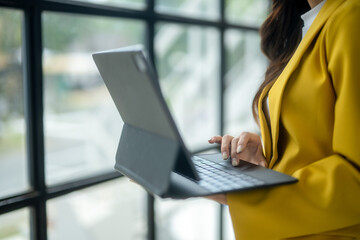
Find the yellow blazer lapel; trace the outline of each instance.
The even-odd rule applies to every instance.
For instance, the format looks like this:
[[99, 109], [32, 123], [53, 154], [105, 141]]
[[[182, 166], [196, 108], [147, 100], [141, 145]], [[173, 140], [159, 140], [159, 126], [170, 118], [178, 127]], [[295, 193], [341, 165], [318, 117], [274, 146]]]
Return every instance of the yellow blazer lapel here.
[[277, 147], [279, 131], [279, 122], [283, 93], [287, 82], [291, 75], [295, 70], [299, 64], [302, 57], [315, 37], [322, 28], [329, 17], [337, 8], [345, 0], [327, 0], [305, 36], [299, 45], [293, 56], [283, 71], [269, 91], [269, 98], [270, 116], [271, 128], [272, 150], [272, 157], [269, 166], [271, 169], [275, 164], [278, 157]]
[[262, 133], [263, 147], [265, 157], [268, 163], [270, 162], [271, 154], [271, 137], [270, 128], [267, 121], [266, 116], [265, 118], [264, 108], [263, 104], [267, 103], [264, 103], [264, 99], [266, 96], [272, 84], [268, 84], [264, 89], [261, 94], [258, 103], [258, 112], [260, 125], [261, 133]]

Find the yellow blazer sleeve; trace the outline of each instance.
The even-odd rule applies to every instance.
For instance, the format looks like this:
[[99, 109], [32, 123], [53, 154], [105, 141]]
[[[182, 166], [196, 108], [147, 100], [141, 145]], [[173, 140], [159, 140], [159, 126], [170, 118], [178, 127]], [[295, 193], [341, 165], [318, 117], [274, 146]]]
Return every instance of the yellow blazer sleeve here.
[[[322, 233], [360, 224], [360, 146], [359, 142], [360, 130], [360, 8], [358, 3], [356, 8], [350, 9], [330, 22], [324, 39], [325, 45], [328, 74], [332, 81], [335, 94], [335, 100], [328, 103], [334, 105], [334, 120], [323, 124], [333, 124], [332, 154], [296, 170], [291, 174], [300, 180], [295, 184], [282, 186], [239, 193], [228, 194], [228, 202], [235, 233], [237, 239], [280, 239]], [[279, 159], [277, 164], [288, 164], [286, 159]]]
[[[336, 95], [335, 114], [333, 145], [334, 151], [346, 158], [358, 167], [360, 167], [359, 149], [360, 147], [359, 141], [360, 135], [360, 30], [360, 7], [354, 9], [345, 16], [332, 23], [332, 28], [327, 36], [326, 42], [328, 59], [328, 66], [329, 72], [332, 78]], [[337, 38], [336, 44], [331, 43]]]

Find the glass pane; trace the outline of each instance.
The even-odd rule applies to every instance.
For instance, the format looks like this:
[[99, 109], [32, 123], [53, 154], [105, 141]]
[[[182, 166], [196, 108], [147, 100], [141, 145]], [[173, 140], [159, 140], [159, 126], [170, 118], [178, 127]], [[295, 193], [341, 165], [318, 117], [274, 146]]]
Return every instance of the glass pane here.
[[27, 190], [28, 188], [27, 162], [26, 157], [26, 130], [24, 116], [24, 91], [22, 71], [22, 23], [23, 13], [19, 11], [6, 9], [0, 9], [0, 198], [15, 194]]
[[259, 86], [263, 80], [265, 71], [267, 66], [267, 61], [260, 49], [260, 38], [258, 32], [231, 30], [227, 31], [225, 36], [227, 67], [225, 79], [225, 90], [224, 94], [225, 108], [225, 133], [230, 134], [237, 135], [243, 131], [258, 131], [257, 126], [252, 116], [252, 101]]
[[30, 228], [29, 219], [30, 221], [29, 213], [29, 209], [23, 209], [15, 211], [6, 214], [0, 215], [0, 240], [25, 240], [30, 239]]
[[165, 98], [178, 126], [187, 146], [192, 150], [198, 149], [208, 145], [207, 140], [214, 134], [218, 134], [219, 104], [218, 88], [219, 76], [219, 35], [216, 29], [194, 26], [188, 26], [172, 24], [160, 24], [158, 26], [155, 41], [155, 48], [157, 68], [160, 77], [161, 85]]
[[162, 200], [157, 198], [155, 203], [156, 215], [157, 240], [197, 240], [201, 239], [212, 240], [218, 239], [219, 222], [219, 204], [209, 200], [201, 199], [192, 199], [175, 201], [177, 200]]
[[45, 13], [43, 17], [44, 31], [44, 61], [45, 127], [46, 153], [46, 178], [48, 185], [105, 171], [111, 171], [114, 165], [116, 149], [122, 126], [122, 121], [92, 59], [91, 53], [101, 50], [116, 48], [132, 44], [143, 43], [144, 22], [111, 18], [89, 17], [61, 14]]
[[144, 8], [145, 6], [145, 0], [72, 0], [75, 1], [87, 2], [90, 3], [99, 4], [113, 6], [131, 8], [137, 8], [135, 9]]
[[48, 211], [48, 239], [53, 240], [75, 239], [78, 240], [115, 240], [124, 239], [139, 240], [146, 239], [147, 230], [146, 227], [146, 193], [136, 184], [131, 182], [126, 178], [122, 178], [106, 183], [102, 184], [61, 197], [48, 201], [47, 209]]
[[225, 13], [226, 19], [231, 22], [239, 23], [244, 24], [249, 24], [254, 26], [258, 26], [262, 24], [268, 13], [270, 0], [226, 0]]
[[215, 19], [219, 18], [219, 0], [155, 0], [155, 11], [162, 12], [168, 14], [172, 14], [181, 15], [189, 17]]

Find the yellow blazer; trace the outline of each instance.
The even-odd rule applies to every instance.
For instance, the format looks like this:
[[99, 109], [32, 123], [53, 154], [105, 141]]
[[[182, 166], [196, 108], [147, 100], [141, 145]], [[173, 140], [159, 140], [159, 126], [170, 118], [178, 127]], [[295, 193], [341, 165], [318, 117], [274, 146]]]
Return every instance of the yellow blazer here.
[[295, 239], [360, 239], [360, 72], [360, 0], [327, 0], [290, 61], [269, 92], [270, 130], [261, 106], [267, 89], [265, 89], [260, 99], [259, 108], [260, 125], [264, 144], [264, 153], [272, 169], [289, 174], [299, 179], [299, 183], [264, 189], [228, 194], [228, 203], [237, 240], [278, 239], [286, 239], [299, 237]]

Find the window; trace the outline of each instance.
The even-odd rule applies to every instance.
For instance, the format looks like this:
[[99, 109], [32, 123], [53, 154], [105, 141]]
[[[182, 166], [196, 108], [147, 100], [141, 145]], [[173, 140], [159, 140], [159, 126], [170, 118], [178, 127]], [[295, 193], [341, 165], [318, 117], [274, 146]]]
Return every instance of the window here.
[[270, 0], [248, 0], [244, 1], [228, 0], [0, 0], [0, 240], [21, 239], [43, 240], [72, 239], [140, 239], [228, 239], [234, 239], [228, 209], [206, 199], [191, 199], [178, 201], [154, 198], [141, 188], [113, 170], [115, 152], [123, 123], [91, 58], [93, 52], [135, 44], [143, 44], [147, 48], [159, 74], [160, 85], [166, 100], [188, 148], [193, 152], [219, 151], [206, 143], [210, 136], [228, 133], [237, 134], [243, 130], [259, 131], [251, 117], [251, 100], [264, 74], [267, 63], [260, 51], [258, 30], [267, 13]]
[[204, 148], [210, 135], [219, 133], [219, 122], [217, 116], [219, 116], [218, 103], [219, 96], [218, 91], [219, 67], [220, 43], [220, 38], [219, 33], [216, 28], [210, 27], [201, 27], [194, 25], [187, 25], [172, 23], [165, 23], [161, 22], [156, 26], [155, 45], [156, 64], [159, 74], [160, 82], [165, 98], [180, 129], [185, 142], [190, 150], [195, 150]]
[[133, 44], [144, 44], [145, 21], [93, 16], [87, 16], [71, 14], [44, 12], [42, 16], [43, 34], [43, 62], [44, 84], [44, 106], [46, 181], [50, 185], [113, 170], [113, 161], [116, 150], [116, 144], [121, 134], [122, 121], [112, 101], [92, 59], [91, 53]]
[[220, 18], [219, 5], [221, 1], [215, 0], [157, 0], [155, 6], [155, 11], [166, 14], [185, 16], [206, 19], [213, 19], [215, 20]]
[[108, 240], [129, 239], [140, 240], [146, 238], [146, 215], [145, 192], [138, 186], [124, 178], [120, 178], [75, 192], [67, 195], [52, 199], [47, 202], [48, 222], [48, 239], [53, 240], [71, 239], [84, 240], [92, 239], [97, 240]]
[[258, 0], [244, 0], [240, 1], [236, 0], [225, 0], [226, 4], [225, 11], [225, 16], [228, 21], [234, 23], [246, 25], [251, 26], [259, 26], [265, 19], [267, 14], [267, 10], [270, 6], [270, 1]]
[[258, 87], [262, 82], [266, 68], [267, 62], [263, 56], [259, 48], [260, 42], [259, 35], [255, 32], [243, 32], [233, 29], [228, 29], [225, 33], [226, 63], [226, 69], [224, 85], [225, 85], [224, 90], [225, 112], [224, 116], [225, 120], [225, 132], [234, 135], [238, 135], [240, 130], [254, 132], [259, 131], [256, 124], [250, 116], [252, 116], [252, 103], [253, 97], [256, 93]]
[[23, 75], [22, 44], [23, 40], [22, 29], [23, 13], [17, 10], [2, 8], [0, 10], [0, 34], [1, 38], [0, 43], [0, 160], [0, 198], [10, 196], [20, 192], [23, 192], [29, 189], [29, 184], [27, 171], [26, 146], [25, 116], [24, 107], [24, 92]]
[[29, 209], [25, 208], [26, 209], [21, 209], [8, 213], [1, 215], [0, 216], [0, 239], [14, 239], [25, 240], [30, 239], [30, 224]]

